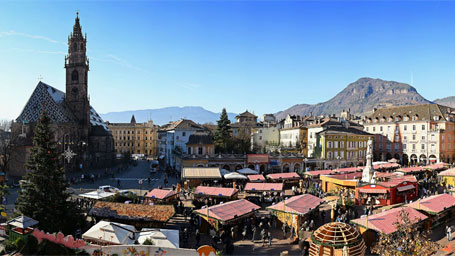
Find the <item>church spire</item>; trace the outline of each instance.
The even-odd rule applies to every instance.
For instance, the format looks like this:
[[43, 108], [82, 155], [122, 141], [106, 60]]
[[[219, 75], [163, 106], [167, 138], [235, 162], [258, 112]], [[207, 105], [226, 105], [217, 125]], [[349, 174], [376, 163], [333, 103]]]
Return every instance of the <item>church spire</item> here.
[[89, 62], [86, 53], [86, 38], [82, 35], [82, 31], [77, 11], [76, 16], [75, 23], [68, 39], [68, 54], [65, 58], [66, 80], [66, 102], [73, 112], [80, 123], [88, 127], [90, 123], [90, 109], [88, 95], [88, 80]]
[[73, 31], [71, 37], [74, 38], [80, 38], [84, 37], [82, 35], [82, 29], [80, 25], [79, 17], [78, 16], [79, 12], [76, 12], [76, 14], [75, 23], [73, 27]]

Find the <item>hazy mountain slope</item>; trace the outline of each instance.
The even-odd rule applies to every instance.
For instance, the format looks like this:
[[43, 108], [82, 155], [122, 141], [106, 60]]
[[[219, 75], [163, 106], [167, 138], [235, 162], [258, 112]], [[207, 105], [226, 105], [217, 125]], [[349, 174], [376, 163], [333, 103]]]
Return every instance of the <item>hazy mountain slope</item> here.
[[455, 96], [451, 96], [447, 97], [439, 99], [434, 100], [434, 102], [439, 104], [455, 108]]
[[[218, 119], [219, 119], [220, 113], [215, 113], [200, 107], [190, 106], [185, 107], [169, 107], [157, 109], [135, 110], [131, 111], [111, 112], [103, 114], [100, 114], [103, 119], [112, 123], [121, 122], [130, 122], [133, 113], [137, 122], [145, 122], [151, 118], [155, 123], [160, 125], [168, 123], [170, 121], [175, 121], [181, 118], [189, 119], [201, 124], [211, 122], [215, 124]], [[233, 113], [228, 113], [229, 118], [234, 121], [237, 114]]]

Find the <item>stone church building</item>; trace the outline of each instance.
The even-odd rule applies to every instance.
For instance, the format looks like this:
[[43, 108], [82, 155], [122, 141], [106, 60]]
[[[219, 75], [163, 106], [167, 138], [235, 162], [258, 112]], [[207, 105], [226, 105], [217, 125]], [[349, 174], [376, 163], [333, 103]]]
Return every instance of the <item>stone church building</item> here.
[[113, 138], [108, 127], [90, 104], [88, 93], [88, 81], [89, 61], [86, 55], [86, 37], [82, 33], [78, 15], [73, 26], [73, 30], [68, 39], [68, 54], [65, 58], [66, 82], [66, 93], [42, 82], [39, 82], [18, 118], [12, 124], [12, 134], [13, 148], [10, 163], [10, 176], [23, 176], [27, 171], [25, 165], [29, 157], [31, 148], [34, 128], [43, 110], [50, 116], [58, 149], [62, 155], [61, 162], [67, 172], [74, 171], [81, 168], [104, 168], [112, 165], [115, 157]]

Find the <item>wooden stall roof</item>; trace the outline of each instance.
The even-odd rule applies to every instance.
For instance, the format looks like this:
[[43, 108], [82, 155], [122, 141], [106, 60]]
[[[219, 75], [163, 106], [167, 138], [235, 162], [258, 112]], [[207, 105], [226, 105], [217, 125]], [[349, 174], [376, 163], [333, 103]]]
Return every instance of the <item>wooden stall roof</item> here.
[[283, 183], [253, 183], [249, 182], [251, 183], [247, 183], [244, 190], [247, 191], [282, 191], [283, 189]]
[[409, 173], [417, 173], [424, 172], [427, 170], [423, 167], [418, 166], [414, 167], [401, 168], [397, 170], [398, 172]]
[[323, 200], [315, 196], [308, 194], [301, 195], [295, 196], [288, 199], [283, 202], [281, 202], [266, 208], [272, 210], [279, 211], [283, 211], [287, 213], [291, 213], [300, 215], [304, 215], [310, 212], [321, 204]]
[[250, 181], [265, 181], [265, 179], [263, 175], [259, 174], [257, 175], [249, 175], [247, 176]]
[[451, 168], [451, 169], [446, 170], [439, 173], [438, 176], [455, 176], [455, 168]]
[[[237, 200], [212, 206], [208, 208], [209, 214], [209, 218], [213, 218], [222, 221], [228, 221], [242, 216], [258, 210], [260, 207], [249, 201], [244, 199], [239, 199], [241, 200]], [[207, 216], [207, 208], [203, 209], [195, 210], [200, 215]]]
[[202, 186], [198, 186], [195, 190], [193, 194], [196, 195], [202, 195], [215, 196], [226, 197], [230, 197], [237, 193], [238, 191], [238, 189], [222, 187], [214, 187]]
[[222, 177], [221, 175], [220, 168], [214, 168], [210, 167], [208, 168], [196, 167], [198, 168], [190, 167], [185, 167], [184, 169], [183, 167], [182, 178], [185, 179], [198, 179], [196, 178], [203, 179], [221, 179]]
[[449, 166], [449, 164], [441, 162], [442, 163], [431, 164], [433, 165], [424, 166], [424, 168], [435, 171], [447, 169]]
[[287, 173], [278, 173], [268, 174], [267, 177], [273, 180], [287, 180], [300, 179], [300, 177], [298, 173], [294, 172], [291, 172]]
[[416, 176], [408, 175], [405, 176], [401, 176], [396, 178], [392, 178], [389, 180], [385, 182], [381, 182], [377, 184], [384, 187], [395, 187], [404, 182], [409, 182], [416, 183], [417, 181], [418, 180], [414, 177]]
[[455, 206], [455, 197], [452, 196], [448, 194], [441, 194], [437, 195], [434, 195], [427, 198], [421, 199], [414, 202], [408, 204], [407, 206], [418, 210], [422, 210], [429, 213], [433, 214], [437, 214], [447, 209], [452, 208]]
[[333, 170], [317, 170], [313, 171], [308, 171], [304, 173], [305, 175], [312, 176], [326, 175], [330, 175], [335, 174], [335, 171]]
[[[394, 233], [397, 229], [395, 224], [400, 220], [400, 212], [403, 208], [409, 215], [410, 223], [416, 223], [426, 219], [428, 217], [413, 208], [407, 207], [400, 207], [398, 208], [394, 208], [387, 211], [372, 215], [368, 216], [368, 219], [365, 217], [357, 219], [351, 220], [351, 222], [366, 228], [367, 227], [381, 233], [387, 234]], [[366, 224], [368, 220], [368, 225]]]
[[377, 169], [394, 169], [399, 168], [402, 166], [397, 163], [385, 163], [381, 164], [377, 164], [372, 167], [376, 170]]
[[145, 197], [149, 198], [164, 199], [165, 199], [172, 196], [177, 194], [177, 192], [172, 190], [158, 189], [153, 189], [153, 190], [147, 193]]
[[111, 202], [97, 201], [88, 214], [91, 216], [105, 218], [121, 219], [125, 220], [138, 221], [143, 221], [166, 222], [175, 215], [174, 206], [170, 205], [156, 205], [134, 204], [117, 203]]

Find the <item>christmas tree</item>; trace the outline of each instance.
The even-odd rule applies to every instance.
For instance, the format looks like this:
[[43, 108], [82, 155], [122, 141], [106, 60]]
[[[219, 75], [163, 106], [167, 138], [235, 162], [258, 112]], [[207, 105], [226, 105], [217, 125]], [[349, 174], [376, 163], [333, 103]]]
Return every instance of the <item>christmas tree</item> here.
[[56, 232], [60, 231], [66, 234], [73, 234], [76, 228], [82, 224], [82, 215], [76, 204], [69, 200], [69, 193], [67, 192], [68, 184], [65, 180], [64, 176], [64, 172], [59, 163], [59, 156], [54, 139], [54, 135], [50, 127], [50, 117], [43, 111], [41, 116], [34, 129], [33, 146], [27, 165], [28, 173], [23, 177], [24, 181], [21, 185], [21, 189], [16, 204], [18, 210], [23, 214], [39, 221], [38, 228], [50, 232]]
[[225, 108], [223, 108], [220, 118], [217, 122], [217, 129], [216, 129], [214, 138], [217, 149], [218, 152], [227, 153], [231, 148], [231, 144], [230, 127], [230, 120], [229, 120], [227, 112]]

